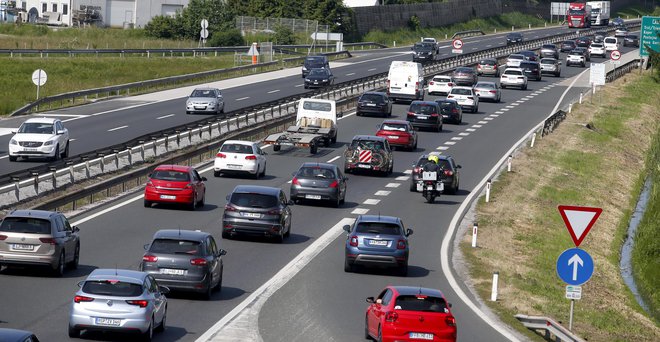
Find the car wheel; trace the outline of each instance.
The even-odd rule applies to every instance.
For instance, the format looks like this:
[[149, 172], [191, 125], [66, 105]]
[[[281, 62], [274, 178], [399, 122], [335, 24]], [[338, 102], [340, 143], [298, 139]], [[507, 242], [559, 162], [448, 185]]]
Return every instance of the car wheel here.
[[310, 147], [310, 154], [316, 154], [318, 151], [318, 146], [315, 144], [311, 144]]
[[332, 202], [332, 206], [336, 208], [339, 208], [341, 205], [341, 200], [339, 194], [338, 195], [336, 200]]
[[264, 163], [264, 167], [261, 174], [261, 177], [264, 177], [266, 174], [266, 163]]
[[205, 206], [205, 192], [201, 199], [198, 203], [198, 206], [201, 208]]
[[55, 151], [53, 157], [50, 158], [52, 159], [50, 160], [55, 161], [59, 160], [60, 155], [59, 148], [59, 144], [57, 144], [55, 148]]
[[212, 275], [209, 274], [208, 277], [209, 277], [209, 281], [207, 285], [206, 291], [203, 294], [204, 299], [207, 300], [213, 299], [212, 298], [213, 290], [214, 290], [212, 282]]
[[154, 321], [152, 316], [151, 322], [146, 332], [143, 333], [141, 340], [145, 342], [151, 342], [153, 338], [153, 327]]
[[219, 277], [220, 275], [220, 278], [217, 285], [216, 284], [216, 289], [218, 292], [222, 292], [223, 273], [223, 266], [221, 266], [220, 272]]
[[347, 258], [346, 260], [345, 258], [344, 271], [350, 273], [354, 272], [354, 265], [349, 262]]
[[276, 152], [281, 150], [281, 145], [273, 145], [273, 150], [276, 151]]
[[376, 342], [382, 342], [382, 330], [380, 325], [378, 328], [378, 334], [376, 340]]
[[290, 236], [291, 232], [291, 226], [290, 224], [286, 232], [283, 236], [286, 238], [288, 238]]
[[223, 230], [223, 231], [221, 235], [223, 239], [229, 239], [231, 238], [231, 234], [228, 232]]
[[187, 116], [188, 115], [192, 113], [190, 111], [186, 111]]
[[258, 180], [260, 177], [261, 171], [260, 173], [259, 168], [257, 165], [257, 170], [255, 172], [252, 176], [253, 178]]
[[524, 85], [522, 88], [522, 90], [527, 90], [527, 85]]
[[80, 244], [76, 245], [74, 253], [74, 257], [70, 265], [71, 269], [77, 269], [79, 265], [79, 262]]
[[152, 204], [152, 202], [147, 200], [144, 200], [144, 207], [146, 208], [150, 208]]
[[19, 157], [15, 156], [9, 156], [9, 160], [10, 162], [14, 162], [18, 160], [16, 159]]
[[219, 171], [215, 171], [214, 169], [214, 174], [213, 172], [214, 177], [219, 177], [221, 176], [221, 172]]
[[337, 135], [335, 134], [331, 139], [331, 144], [335, 144], [337, 141]]
[[356, 111], [356, 116], [363, 116], [361, 115], [363, 114], [358, 111]]
[[479, 112], [478, 111], [478, 106], [477, 106], [475, 107], [474, 107], [472, 112], [475, 113]]
[[501, 83], [501, 88], [504, 89], [506, 89], [506, 85], [502, 84]]
[[64, 158], [68, 158], [69, 154], [69, 141], [67, 141], [66, 145], [65, 150], [62, 154], [61, 157]]
[[398, 268], [398, 275], [404, 277], [406, 277], [408, 273], [408, 265], [407, 263]]
[[56, 268], [53, 269], [54, 274], [57, 278], [63, 276], [65, 267], [65, 252], [63, 249], [60, 254]]
[[304, 89], [307, 89], [310, 88], [306, 85], [304, 85]]
[[80, 336], [80, 330], [70, 326], [69, 324], [68, 329], [68, 334], [69, 338], [79, 338]]
[[284, 233], [281, 233], [273, 237], [274, 242], [278, 243], [279, 244], [283, 243], [284, 237]]
[[196, 194], [194, 193], [191, 201], [188, 205], [187, 203], [187, 209], [191, 211], [194, 211], [196, 209], [197, 203], [196, 198]]
[[162, 319], [161, 322], [155, 330], [155, 332], [163, 332], [165, 329], [167, 317], [167, 305], [165, 308], [165, 311]]

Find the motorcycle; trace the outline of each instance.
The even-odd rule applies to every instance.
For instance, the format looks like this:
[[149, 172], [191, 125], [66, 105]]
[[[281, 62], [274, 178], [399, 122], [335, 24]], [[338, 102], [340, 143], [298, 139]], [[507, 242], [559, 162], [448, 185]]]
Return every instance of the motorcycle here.
[[437, 172], [434, 171], [430, 172], [423, 171], [422, 174], [422, 179], [417, 182], [417, 191], [421, 191], [423, 196], [427, 201], [427, 203], [433, 203], [436, 197], [439, 197], [444, 190], [444, 186], [443, 182], [439, 181], [437, 177]]

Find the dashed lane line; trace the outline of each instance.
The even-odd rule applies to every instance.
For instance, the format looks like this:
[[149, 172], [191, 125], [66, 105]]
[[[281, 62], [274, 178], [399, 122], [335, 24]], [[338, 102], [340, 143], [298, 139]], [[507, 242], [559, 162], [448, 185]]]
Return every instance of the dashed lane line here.
[[409, 176], [399, 176], [395, 178], [395, 180], [400, 181], [405, 181], [409, 179], [411, 177]]
[[484, 126], [480, 125], [475, 124], [475, 125], [470, 126], [474, 128], [480, 128]]
[[271, 94], [276, 93], [280, 91], [279, 89], [276, 89], [274, 90], [269, 91], [266, 93]]
[[488, 116], [496, 118], [499, 117], [499, 114], [491, 114]]
[[483, 118], [485, 119], [483, 120], [490, 121], [495, 119], [490, 117], [485, 117], [487, 118]]
[[126, 125], [122, 126], [121, 126], [106, 130], [109, 132], [120, 130], [126, 128], [130, 127]]
[[466, 132], [462, 132], [458, 134], [460, 135], [458, 136], [468, 136], [471, 134]]
[[502, 108], [501, 111], [508, 111], [511, 109], [509, 108]]
[[412, 174], [412, 170], [408, 169], [409, 170], [405, 170], [404, 173], [405, 174]]
[[390, 191], [384, 190], [380, 190], [375, 193], [376, 196], [387, 196], [392, 192]]
[[376, 205], [382, 200], [378, 199], [368, 199], [364, 201], [363, 204], [370, 205]]
[[351, 76], [355, 75], [355, 73], [347, 73], [346, 76]]
[[473, 128], [467, 128], [466, 131], [470, 132], [474, 132], [477, 130]]
[[517, 103], [513, 103], [512, 106], [518, 106], [521, 104], [519, 103], [515, 102]]
[[443, 144], [447, 145], [454, 145], [457, 143], [454, 141], [448, 141]]
[[361, 215], [365, 214], [369, 212], [369, 209], [365, 208], [356, 208], [350, 213], [352, 214]]
[[463, 139], [463, 137], [452, 137], [451, 140], [454, 141], [458, 141]]
[[397, 188], [402, 184], [398, 183], [389, 183], [384, 187], [393, 188]]
[[370, 69], [366, 70], [368, 71], [374, 71], [378, 69], [376, 68], [372, 68]]
[[447, 150], [450, 148], [448, 146], [440, 146], [435, 149], [437, 150], [442, 150], [440, 151]]
[[504, 112], [502, 111], [497, 111], [493, 113], [497, 114], [504, 114]]
[[327, 163], [331, 163], [340, 158], [340, 156], [337, 156], [327, 161]]
[[489, 122], [485, 121], [481, 120], [483, 121], [478, 121], [479, 124], [486, 124]]
[[251, 98], [249, 97], [243, 97], [235, 99], [235, 101], [241, 101]]
[[171, 114], [162, 116], [155, 118], [158, 120], [167, 118], [175, 116], [177, 114]]

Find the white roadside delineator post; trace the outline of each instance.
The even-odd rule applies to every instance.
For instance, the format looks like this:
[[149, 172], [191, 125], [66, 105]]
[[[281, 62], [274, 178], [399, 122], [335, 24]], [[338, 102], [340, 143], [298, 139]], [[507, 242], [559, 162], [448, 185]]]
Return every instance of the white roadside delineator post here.
[[533, 148], [534, 146], [535, 141], [536, 137], [536, 133], [537, 134], [535, 131], [532, 135], [531, 143], [530, 144], [530, 148]]
[[476, 248], [477, 246], [477, 240], [478, 224], [475, 222], [473, 226], [472, 243], [472, 248]]
[[491, 296], [490, 300], [493, 301], [497, 301], [498, 292], [498, 288], [499, 272], [494, 272], [493, 275], [492, 288], [491, 292]]
[[582, 104], [583, 98], [583, 94], [581, 91], [579, 98], [579, 104]]
[[486, 193], [485, 202], [488, 203], [490, 198], [491, 181], [489, 178], [486, 184]]
[[507, 163], [507, 172], [511, 172], [512, 168], [512, 155], [509, 155]]

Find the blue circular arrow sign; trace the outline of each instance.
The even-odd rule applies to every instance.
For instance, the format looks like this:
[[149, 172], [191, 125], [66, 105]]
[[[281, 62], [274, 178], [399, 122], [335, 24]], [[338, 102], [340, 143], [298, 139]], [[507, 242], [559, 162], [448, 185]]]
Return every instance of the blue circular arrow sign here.
[[577, 248], [572, 248], [564, 251], [557, 260], [557, 265], [556, 267], [558, 276], [569, 285], [582, 285], [590, 279], [594, 270], [594, 265], [592, 257], [584, 250]]

